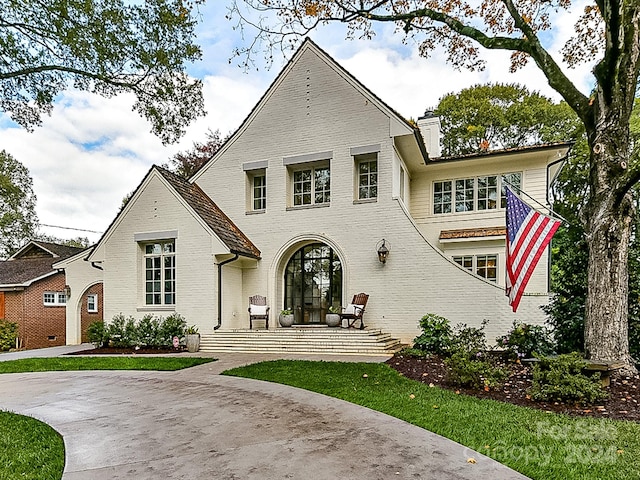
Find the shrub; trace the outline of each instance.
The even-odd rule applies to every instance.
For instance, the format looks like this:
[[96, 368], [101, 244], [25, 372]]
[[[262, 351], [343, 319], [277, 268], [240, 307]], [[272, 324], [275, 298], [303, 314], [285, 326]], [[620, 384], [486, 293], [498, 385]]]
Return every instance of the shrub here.
[[518, 358], [530, 357], [536, 354], [543, 356], [554, 353], [554, 345], [551, 339], [549, 331], [544, 326], [532, 325], [517, 321], [514, 321], [512, 327], [507, 334], [496, 338], [499, 346], [505, 348], [514, 356]]
[[508, 372], [501, 368], [492, 365], [489, 361], [470, 358], [468, 354], [462, 350], [458, 350], [449, 358], [444, 361], [448, 369], [448, 377], [450, 382], [456, 385], [470, 387], [479, 389], [484, 388], [496, 388], [502, 385], [508, 377]]
[[162, 345], [171, 347], [174, 337], [178, 337], [182, 342], [187, 326], [187, 322], [180, 314], [174, 313], [161, 321], [160, 330], [160, 334]]
[[533, 366], [533, 382], [529, 393], [534, 400], [545, 401], [568, 401], [590, 403], [606, 398], [607, 395], [599, 380], [601, 375], [597, 373], [590, 377], [582, 373], [587, 363], [577, 351], [572, 353], [560, 355], [556, 357], [540, 357], [539, 362]]
[[156, 347], [162, 345], [162, 340], [160, 334], [160, 323], [157, 318], [150, 314], [146, 314], [139, 322], [137, 326], [137, 337], [140, 345]]
[[15, 347], [18, 330], [18, 326], [17, 323], [8, 321], [0, 318], [0, 351], [5, 351]]
[[440, 354], [441, 355], [447, 353], [451, 344], [451, 339], [452, 331], [449, 322], [446, 318], [433, 314], [426, 314], [420, 321], [420, 326], [422, 330], [422, 334], [415, 338], [413, 347], [428, 353]]
[[422, 350], [416, 348], [406, 347], [399, 351], [397, 354], [398, 355], [415, 358], [424, 358], [430, 355], [426, 352]]
[[108, 327], [108, 333], [112, 346], [117, 347], [131, 347], [137, 343], [137, 332], [135, 323], [135, 319], [131, 316], [126, 319], [122, 313], [121, 313], [114, 316]]
[[461, 323], [456, 326], [451, 337], [450, 346], [450, 352], [453, 353], [460, 351], [467, 353], [467, 355], [471, 357], [487, 350], [486, 335], [485, 337], [484, 329], [489, 320], [483, 320], [480, 327], [471, 327]]
[[89, 341], [94, 344], [97, 349], [104, 346], [108, 346], [109, 342], [109, 329], [105, 328], [104, 321], [95, 321], [89, 325], [87, 330]]

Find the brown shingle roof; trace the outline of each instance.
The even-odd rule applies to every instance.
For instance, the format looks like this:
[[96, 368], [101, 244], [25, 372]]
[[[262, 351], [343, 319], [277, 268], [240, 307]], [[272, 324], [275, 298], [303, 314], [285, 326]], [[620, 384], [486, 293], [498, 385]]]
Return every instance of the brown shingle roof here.
[[506, 227], [486, 227], [484, 228], [474, 228], [450, 230], [441, 230], [439, 239], [441, 240], [468, 238], [490, 237], [495, 236], [506, 236]]
[[35, 241], [31, 241], [21, 249], [9, 260], [0, 262], [0, 286], [5, 285], [25, 285], [36, 279], [55, 272], [56, 270], [52, 268], [53, 264], [59, 261], [72, 256], [84, 250], [83, 248], [71, 247], [48, 242]]
[[155, 166], [158, 171], [216, 234], [229, 249], [233, 253], [237, 253], [247, 257], [259, 258], [261, 254], [259, 250], [251, 241], [224, 213], [204, 192], [198, 185], [190, 183], [185, 179], [163, 168]]

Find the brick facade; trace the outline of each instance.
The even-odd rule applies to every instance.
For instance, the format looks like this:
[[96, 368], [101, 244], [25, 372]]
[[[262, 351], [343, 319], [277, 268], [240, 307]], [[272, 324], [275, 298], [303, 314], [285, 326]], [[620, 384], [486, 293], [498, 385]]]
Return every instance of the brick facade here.
[[19, 327], [18, 336], [23, 348], [31, 349], [65, 345], [66, 341], [66, 306], [45, 306], [43, 302], [43, 292], [62, 292], [65, 285], [65, 276], [61, 273], [57, 273], [51, 276], [39, 281], [20, 291], [5, 291], [5, 312], [6, 320], [17, 323]]
[[[91, 287], [83, 293], [81, 311], [81, 341], [84, 343], [89, 342], [87, 330], [90, 324], [99, 321], [103, 321], [103, 287], [102, 282]], [[98, 296], [97, 308], [97, 312], [89, 312], [87, 306], [88, 296], [94, 294]]]

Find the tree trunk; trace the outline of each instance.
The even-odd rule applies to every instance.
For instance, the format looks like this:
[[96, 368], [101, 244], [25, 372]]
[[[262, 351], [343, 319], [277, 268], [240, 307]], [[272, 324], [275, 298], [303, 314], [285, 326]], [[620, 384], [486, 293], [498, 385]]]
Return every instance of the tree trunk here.
[[637, 373], [629, 352], [628, 327], [628, 257], [632, 219], [635, 214], [632, 198], [627, 186], [626, 171], [629, 159], [629, 138], [628, 129], [621, 128], [616, 111], [621, 106], [609, 104], [603, 108], [603, 102], [599, 104], [601, 116], [597, 127], [589, 136], [591, 151], [590, 184], [591, 188], [586, 210], [587, 243], [589, 248], [588, 285], [585, 320], [585, 353], [588, 359], [622, 362], [627, 366], [619, 372], [626, 375]]

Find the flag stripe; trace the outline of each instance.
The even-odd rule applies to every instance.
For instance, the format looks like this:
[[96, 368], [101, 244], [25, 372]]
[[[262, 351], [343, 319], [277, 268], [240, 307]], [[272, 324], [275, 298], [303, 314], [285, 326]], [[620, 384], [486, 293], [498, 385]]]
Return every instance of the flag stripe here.
[[515, 313], [518, 307], [526, 286], [540, 258], [561, 223], [533, 209], [519, 198], [507, 187], [507, 201], [506, 218], [507, 228], [506, 251], [506, 276], [505, 293], [509, 298], [509, 302]]

